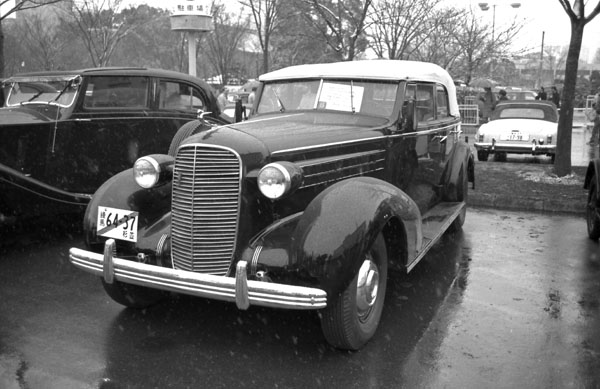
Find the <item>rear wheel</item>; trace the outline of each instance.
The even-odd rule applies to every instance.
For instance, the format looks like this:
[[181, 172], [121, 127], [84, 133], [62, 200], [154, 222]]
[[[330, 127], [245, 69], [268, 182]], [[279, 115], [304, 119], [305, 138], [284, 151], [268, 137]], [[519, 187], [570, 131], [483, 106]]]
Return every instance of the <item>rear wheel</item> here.
[[598, 190], [597, 186], [595, 182], [595, 177], [592, 177], [592, 180], [588, 194], [588, 199], [586, 212], [586, 216], [588, 235], [590, 239], [597, 240], [600, 238], [600, 209], [598, 206]]
[[[464, 202], [466, 203], [468, 198], [468, 175], [466, 166], [463, 164], [459, 175], [458, 184], [456, 187], [456, 201]], [[466, 204], [454, 221], [449, 228], [450, 231], [457, 231], [461, 229], [466, 219], [466, 215], [467, 209]]]
[[323, 310], [321, 318], [321, 324], [324, 335], [328, 342], [335, 347], [342, 349], [357, 350], [367, 343], [375, 333], [382, 314], [387, 282], [387, 251], [383, 235], [380, 234], [365, 255], [360, 269], [348, 287]]
[[106, 283], [103, 279], [102, 281], [103, 287], [108, 295], [116, 302], [130, 308], [144, 308], [155, 305], [167, 297], [167, 293], [163, 291], [125, 283], [120, 282], [115, 280], [112, 284]]
[[477, 152], [477, 156], [479, 161], [487, 161], [489, 156], [489, 152], [485, 150], [478, 150]]

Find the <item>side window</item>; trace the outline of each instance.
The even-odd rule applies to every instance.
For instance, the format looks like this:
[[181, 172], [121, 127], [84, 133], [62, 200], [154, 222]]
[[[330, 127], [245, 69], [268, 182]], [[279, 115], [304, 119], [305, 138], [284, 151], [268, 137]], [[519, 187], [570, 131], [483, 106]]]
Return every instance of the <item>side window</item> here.
[[416, 94], [417, 117], [418, 123], [427, 122], [435, 119], [434, 102], [434, 84], [418, 84]]
[[436, 89], [437, 101], [437, 118], [439, 119], [444, 118], [449, 116], [448, 101], [448, 95], [446, 89], [441, 85], [437, 85]]
[[147, 77], [124, 76], [99, 76], [90, 78], [87, 84], [83, 104], [84, 108], [92, 109], [97, 108], [136, 108], [143, 109], [147, 107], [148, 103], [148, 93], [149, 81]]
[[207, 106], [205, 102], [205, 98], [203, 93], [199, 89], [184, 83], [180, 83], [171, 81], [160, 80], [159, 103], [159, 109], [172, 110], [196, 111], [199, 109], [205, 110]]

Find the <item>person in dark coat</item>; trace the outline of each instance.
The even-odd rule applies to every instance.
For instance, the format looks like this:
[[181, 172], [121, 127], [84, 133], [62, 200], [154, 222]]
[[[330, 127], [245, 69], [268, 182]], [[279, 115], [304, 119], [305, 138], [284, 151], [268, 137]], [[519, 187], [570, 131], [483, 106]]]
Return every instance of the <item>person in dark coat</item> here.
[[507, 100], [508, 100], [507, 93], [506, 91], [502, 89], [502, 90], [499, 91], [499, 96], [498, 101]]
[[538, 100], [547, 100], [547, 94], [544, 89], [542, 86], [538, 94], [535, 99]]
[[557, 108], [560, 108], [560, 95], [556, 87], [554, 85], [552, 88], [551, 94], [552, 93], [551, 97], [551, 101], [555, 104]]

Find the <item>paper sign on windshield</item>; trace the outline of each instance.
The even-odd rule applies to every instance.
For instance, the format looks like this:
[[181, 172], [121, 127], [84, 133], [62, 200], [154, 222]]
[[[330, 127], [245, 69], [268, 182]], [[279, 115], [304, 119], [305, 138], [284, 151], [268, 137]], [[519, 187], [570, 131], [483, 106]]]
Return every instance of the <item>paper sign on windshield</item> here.
[[336, 110], [352, 112], [360, 112], [362, 100], [363, 99], [364, 87], [355, 85], [334, 83], [324, 82], [322, 86], [317, 108], [321, 109]]

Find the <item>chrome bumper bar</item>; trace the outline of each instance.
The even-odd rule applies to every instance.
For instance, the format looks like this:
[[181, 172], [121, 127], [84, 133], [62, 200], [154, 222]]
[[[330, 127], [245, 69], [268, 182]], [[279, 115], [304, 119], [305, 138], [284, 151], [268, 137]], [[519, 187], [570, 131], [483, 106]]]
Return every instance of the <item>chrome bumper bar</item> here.
[[485, 143], [475, 142], [474, 147], [478, 150], [483, 150], [493, 152], [501, 152], [524, 153], [554, 153], [556, 150], [556, 145], [544, 145], [532, 143], [522, 144], [500, 143], [501, 142], [489, 143]]
[[254, 305], [277, 308], [300, 309], [320, 309], [327, 306], [327, 293], [321, 289], [257, 281], [247, 279], [247, 261], [240, 261], [237, 265], [235, 278], [178, 270], [135, 262], [115, 257], [114, 252], [115, 242], [110, 238], [105, 244], [104, 255], [76, 248], [71, 248], [69, 257], [72, 264], [85, 271], [101, 277], [108, 283], [117, 281], [194, 296], [231, 302], [235, 302], [239, 309], [247, 309], [250, 305]]

